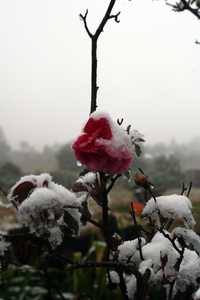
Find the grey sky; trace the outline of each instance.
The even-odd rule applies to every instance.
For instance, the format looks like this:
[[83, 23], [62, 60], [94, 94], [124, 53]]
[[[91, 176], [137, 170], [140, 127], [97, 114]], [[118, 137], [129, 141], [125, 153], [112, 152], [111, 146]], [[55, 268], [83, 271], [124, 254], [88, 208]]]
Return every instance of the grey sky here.
[[[90, 103], [90, 42], [78, 17], [79, 13], [89, 9], [88, 22], [91, 30], [98, 24], [110, 0], [0, 0], [0, 123], [12, 145], [17, 146], [20, 140], [27, 140], [33, 145], [38, 147], [56, 142], [63, 143], [76, 136], [88, 115]], [[195, 39], [200, 39], [200, 23], [188, 13], [180, 14], [173, 13], [162, 1], [140, 0], [119, 0], [114, 11], [121, 10], [120, 24], [110, 21], [99, 41], [99, 72], [98, 81], [100, 88], [98, 96], [99, 109], [108, 111], [114, 118], [124, 117], [127, 124], [131, 123], [144, 134], [148, 142], [169, 141], [174, 138], [181, 142], [200, 135], [199, 112], [200, 47], [194, 44]]]

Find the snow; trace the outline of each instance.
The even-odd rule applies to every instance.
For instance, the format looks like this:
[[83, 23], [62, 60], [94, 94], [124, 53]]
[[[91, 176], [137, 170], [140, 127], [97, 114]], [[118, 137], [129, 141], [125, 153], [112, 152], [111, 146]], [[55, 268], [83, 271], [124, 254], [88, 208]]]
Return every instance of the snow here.
[[56, 248], [58, 245], [62, 244], [63, 238], [63, 234], [61, 230], [58, 226], [56, 226], [49, 229], [49, 231], [50, 235], [48, 239], [52, 247], [52, 248]]
[[192, 230], [180, 227], [178, 227], [174, 229], [172, 233], [174, 237], [182, 237], [187, 245], [190, 247], [191, 246], [200, 256], [200, 237]]
[[133, 149], [131, 141], [129, 136], [125, 130], [118, 125], [118, 124], [113, 122], [109, 114], [102, 112], [97, 111], [93, 113], [89, 116], [97, 120], [101, 118], [104, 118], [108, 120], [112, 133], [112, 140], [101, 139], [100, 138], [98, 143], [103, 145], [112, 144], [113, 149], [125, 148], [126, 146], [132, 153], [133, 151]]
[[21, 202], [24, 201], [27, 196], [32, 192], [34, 188], [41, 187], [47, 187], [52, 180], [52, 177], [47, 173], [43, 173], [39, 175], [28, 175], [21, 177], [19, 181], [16, 182], [16, 183], [11, 189], [8, 195], [8, 199], [10, 202], [14, 202], [16, 205], [16, 206], [20, 205]]
[[[121, 261], [127, 261], [131, 260], [138, 250], [139, 248], [139, 244], [138, 239], [133, 239], [135, 240], [126, 241], [121, 244], [118, 248], [118, 260]], [[145, 244], [145, 240], [144, 238], [140, 238], [141, 242], [141, 246], [143, 246]]]
[[119, 284], [120, 283], [120, 279], [118, 273], [115, 271], [110, 271], [109, 273], [111, 281], [113, 284]]
[[92, 172], [89, 172], [84, 175], [79, 177], [77, 181], [75, 182], [80, 183], [87, 186], [88, 184], [91, 185], [95, 184], [95, 182], [97, 178], [97, 177], [96, 173]]
[[[133, 275], [123, 275], [125, 281], [127, 292], [128, 297], [129, 299], [133, 299], [134, 296], [136, 291], [137, 285], [136, 277]], [[118, 273], [115, 271], [110, 271], [109, 273], [111, 281], [114, 284], [120, 284], [120, 279]]]
[[179, 219], [183, 220], [184, 224], [188, 227], [192, 227], [195, 225], [195, 221], [192, 215], [191, 208], [192, 210], [192, 205], [190, 200], [186, 196], [173, 194], [175, 195], [161, 196], [156, 198], [156, 204], [153, 198], [150, 199], [146, 204], [142, 212], [142, 216], [145, 217], [149, 217], [153, 220], [157, 220], [158, 218], [158, 208], [160, 213], [163, 218], [176, 220]]
[[[64, 226], [67, 227], [75, 234], [79, 233], [81, 213], [80, 214], [81, 207], [81, 203], [74, 193], [62, 186], [53, 182], [52, 177], [48, 174], [45, 173], [40, 175], [31, 175], [22, 177], [14, 186], [11, 190], [10, 195], [10, 201], [14, 200], [13, 195], [15, 192], [16, 187], [25, 182], [30, 182], [34, 184], [34, 187], [31, 193], [26, 193], [22, 202], [17, 203], [18, 207], [17, 213], [17, 217], [20, 224], [29, 227], [30, 232], [39, 237], [47, 237], [52, 247], [54, 248], [62, 243], [63, 233], [60, 228]], [[71, 216], [74, 220], [72, 223]], [[23, 191], [23, 185], [22, 187], [22, 193]]]
[[168, 268], [169, 273], [174, 273], [174, 270], [171, 269], [171, 266], [174, 266], [179, 255], [176, 251], [171, 244], [171, 242], [166, 238], [165, 238], [163, 234], [159, 232], [157, 232], [153, 238], [150, 243], [146, 244], [142, 249], [143, 256], [145, 260], [151, 260], [153, 269], [156, 273], [161, 267], [161, 256], [167, 256], [168, 260], [166, 267]]
[[47, 183], [51, 182], [52, 178], [50, 174], [46, 173], [43, 173], [39, 175], [32, 175], [34, 174], [24, 176], [20, 178], [20, 180], [16, 182], [16, 184], [12, 187], [8, 196], [12, 201], [12, 196], [15, 189], [21, 184], [25, 182], [31, 182], [34, 186], [39, 187], [45, 186], [44, 185], [45, 181]]
[[136, 291], [137, 285], [137, 281], [135, 276], [133, 275], [128, 276], [126, 278], [126, 282], [127, 294], [129, 299], [134, 299], [134, 296]]
[[194, 288], [198, 288], [199, 286], [198, 279], [200, 276], [200, 258], [198, 257], [195, 259], [193, 259], [186, 264], [186, 265], [181, 268], [177, 276], [176, 284], [175, 286], [176, 290], [178, 290], [182, 292], [185, 292], [188, 287], [192, 285]]
[[194, 293], [193, 298], [195, 300], [199, 300], [200, 298], [200, 288]]

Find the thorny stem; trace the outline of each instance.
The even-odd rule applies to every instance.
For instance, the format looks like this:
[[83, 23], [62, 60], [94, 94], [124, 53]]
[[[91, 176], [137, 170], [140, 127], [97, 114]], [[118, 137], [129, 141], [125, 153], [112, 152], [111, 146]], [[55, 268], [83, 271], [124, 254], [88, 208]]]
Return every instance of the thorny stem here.
[[88, 11], [87, 9], [85, 15], [81, 14], [79, 15], [81, 19], [84, 23], [84, 26], [87, 33], [91, 40], [91, 91], [91, 102], [90, 113], [94, 112], [97, 108], [97, 93], [98, 89], [97, 82], [97, 42], [100, 35], [103, 31], [105, 26], [109, 19], [114, 19], [115, 23], [119, 23], [119, 19], [118, 18], [120, 14], [120, 11], [116, 14], [111, 14], [113, 8], [116, 2], [116, 0], [110, 0], [107, 10], [102, 20], [99, 25], [94, 34], [90, 32], [87, 22]]

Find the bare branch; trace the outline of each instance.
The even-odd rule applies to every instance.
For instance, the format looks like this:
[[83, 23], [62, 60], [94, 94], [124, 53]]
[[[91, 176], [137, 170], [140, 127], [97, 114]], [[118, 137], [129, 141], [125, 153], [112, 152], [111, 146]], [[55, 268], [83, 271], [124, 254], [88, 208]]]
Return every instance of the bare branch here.
[[110, 15], [109, 19], [114, 19], [116, 23], [120, 23], [120, 22], [119, 18], [118, 18], [121, 13], [122, 12], [118, 12], [118, 13], [114, 15]]
[[116, 16], [120, 14], [118, 13], [119, 14], [112, 16], [114, 17], [111, 17], [111, 13], [116, 1], [117, 0], [111, 0], [107, 10], [99, 26], [96, 31], [94, 36], [95, 36], [96, 39], [98, 39], [99, 35], [103, 32], [104, 28], [104, 27], [109, 19], [112, 18], [114, 18], [116, 22], [116, 19], [118, 20], [118, 16]]
[[115, 268], [113, 269], [119, 268], [124, 270], [125, 271], [129, 269], [131, 269], [132, 273], [136, 275], [138, 272], [136, 265], [133, 263], [126, 263], [111, 261], [104, 261], [100, 262], [92, 261], [85, 261], [83, 262], [75, 262], [69, 265], [66, 269], [68, 271], [70, 271], [75, 269], [96, 268]]
[[82, 22], [83, 20], [85, 29], [91, 39], [93, 36], [93, 35], [90, 31], [88, 27], [87, 22], [88, 9], [87, 9], [84, 15], [80, 13], [79, 16]]

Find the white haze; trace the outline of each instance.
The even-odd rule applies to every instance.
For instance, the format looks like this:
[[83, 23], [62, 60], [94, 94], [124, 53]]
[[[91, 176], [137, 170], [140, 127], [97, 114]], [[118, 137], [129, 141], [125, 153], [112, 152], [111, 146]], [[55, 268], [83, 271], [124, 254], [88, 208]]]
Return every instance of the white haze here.
[[[61, 143], [67, 142], [78, 134], [83, 123], [88, 117], [90, 102], [90, 41], [78, 16], [80, 12], [84, 13], [85, 9], [89, 8], [88, 23], [93, 31], [103, 15], [110, 0], [78, 0], [74, 1], [60, 0], [0, 0], [0, 122], [10, 143], [16, 147], [21, 140], [26, 140], [31, 144], [39, 148], [46, 144]], [[173, 138], [180, 142], [187, 141], [194, 137], [200, 135], [199, 112], [200, 47], [194, 43], [195, 39], [200, 39], [200, 23], [189, 13], [174, 13], [163, 1], [139, 0], [130, 1], [126, 0], [118, 0], [114, 12], [121, 10], [120, 24], [110, 21], [100, 38], [98, 52], [99, 59], [98, 80], [99, 87], [98, 100], [99, 109], [109, 112], [114, 118], [123, 117], [127, 124], [131, 123], [144, 134], [147, 140], [151, 143], [159, 141], [169, 141]]]

